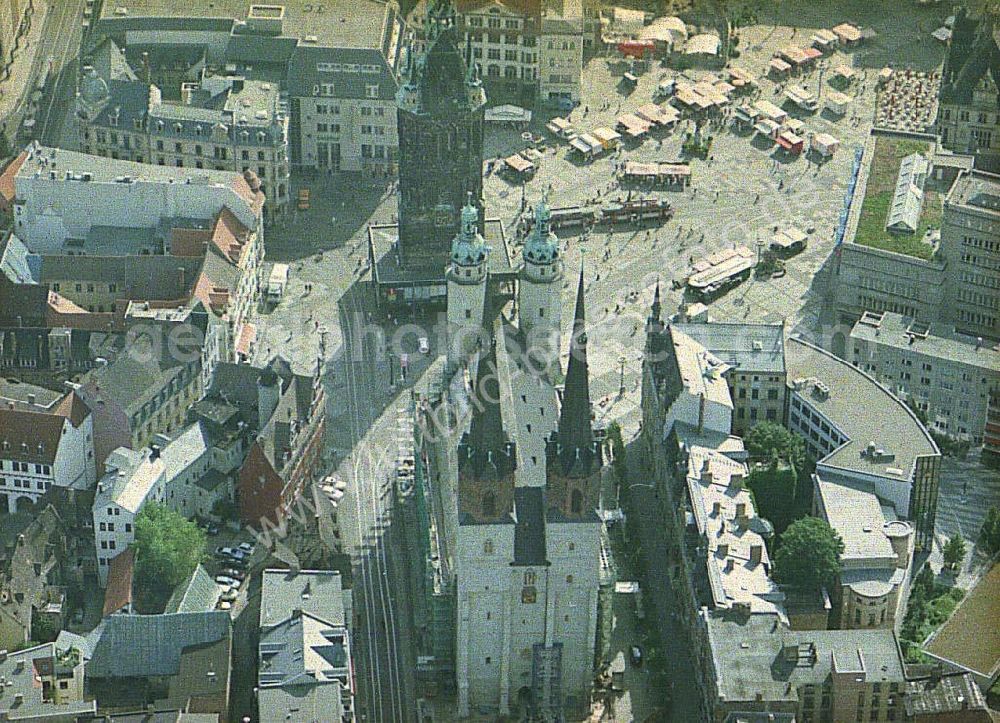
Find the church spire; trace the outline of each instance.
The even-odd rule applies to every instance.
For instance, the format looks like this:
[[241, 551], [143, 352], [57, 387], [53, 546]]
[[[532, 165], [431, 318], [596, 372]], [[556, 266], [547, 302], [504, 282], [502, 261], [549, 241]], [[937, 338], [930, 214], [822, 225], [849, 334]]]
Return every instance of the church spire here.
[[558, 442], [561, 449], [560, 456], [564, 471], [569, 471], [580, 458], [589, 459], [593, 445], [593, 433], [591, 423], [591, 403], [589, 389], [589, 374], [587, 356], [587, 338], [585, 313], [583, 268], [581, 264], [566, 377], [560, 417], [558, 425]]
[[473, 407], [470, 427], [459, 448], [459, 470], [466, 476], [478, 479], [500, 479], [512, 473], [516, 464], [516, 457], [503, 427], [500, 400], [500, 391], [497, 366], [496, 341], [491, 332], [492, 322], [484, 311], [484, 329], [482, 338], [486, 348], [481, 351], [470, 401]]

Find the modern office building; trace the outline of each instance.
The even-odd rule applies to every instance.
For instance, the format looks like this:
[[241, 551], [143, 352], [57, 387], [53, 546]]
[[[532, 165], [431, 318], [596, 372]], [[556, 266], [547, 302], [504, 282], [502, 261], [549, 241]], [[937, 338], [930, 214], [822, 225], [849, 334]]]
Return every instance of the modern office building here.
[[945, 293], [940, 318], [965, 334], [984, 337], [995, 341], [1000, 340], [1000, 175], [973, 170], [960, 172], [944, 200], [939, 257], [945, 267], [944, 274]]
[[901, 399], [908, 402], [926, 415], [928, 428], [936, 433], [967, 441], [976, 446], [983, 444], [986, 433], [990, 393], [1000, 386], [1000, 347], [994, 342], [955, 333], [945, 323], [925, 324], [897, 314], [866, 312], [851, 330], [848, 357], [855, 366], [874, 377]]
[[809, 454], [817, 459], [816, 472], [823, 480], [856, 487], [872, 493], [884, 504], [890, 505], [898, 518], [910, 522], [915, 529], [917, 550], [928, 550], [933, 543], [940, 468], [940, 452], [927, 430], [908, 406], [870, 375], [828, 352], [793, 335], [785, 345], [789, 393], [786, 427], [803, 437]]

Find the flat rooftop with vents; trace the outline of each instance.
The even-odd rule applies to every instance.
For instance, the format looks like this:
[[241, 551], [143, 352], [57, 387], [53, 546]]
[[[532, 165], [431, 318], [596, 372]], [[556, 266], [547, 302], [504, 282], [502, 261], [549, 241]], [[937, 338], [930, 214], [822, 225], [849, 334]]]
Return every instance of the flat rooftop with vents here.
[[325, 47], [381, 47], [387, 4], [376, 0], [285, 0], [281, 2], [252, 2], [248, 0], [190, 0], [186, 2], [165, 2], [161, 0], [107, 0], [102, 4], [100, 22], [110, 29], [118, 27], [137, 30], [195, 30], [227, 32], [231, 26], [236, 34], [252, 33], [257, 23], [257, 34], [275, 35]]

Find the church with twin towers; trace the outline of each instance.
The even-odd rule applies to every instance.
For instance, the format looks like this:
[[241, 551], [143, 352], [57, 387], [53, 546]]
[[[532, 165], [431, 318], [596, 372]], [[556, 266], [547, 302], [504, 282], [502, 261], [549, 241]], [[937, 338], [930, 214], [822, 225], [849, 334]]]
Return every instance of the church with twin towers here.
[[[534, 221], [518, 256], [509, 250], [500, 221], [487, 219], [482, 196], [482, 147], [485, 98], [476, 68], [465, 65], [452, 4], [446, 1], [430, 3], [424, 53], [407, 59], [399, 99], [400, 175], [399, 226], [376, 228], [382, 238], [370, 241], [376, 289], [381, 303], [444, 305], [448, 335], [442, 392], [433, 402], [435, 418], [449, 420], [442, 434], [425, 434], [423, 456], [436, 499], [442, 500], [441, 549], [454, 598], [454, 666], [459, 715], [488, 711], [503, 714], [519, 711], [547, 720], [562, 720], [566, 712], [587, 712], [594, 673], [601, 563], [600, 502], [604, 444], [594, 428], [590, 397], [583, 271], [567, 270], [543, 199], [532, 210]], [[570, 338], [562, 335], [563, 286], [575, 286]], [[560, 356], [569, 351], [565, 370]]]

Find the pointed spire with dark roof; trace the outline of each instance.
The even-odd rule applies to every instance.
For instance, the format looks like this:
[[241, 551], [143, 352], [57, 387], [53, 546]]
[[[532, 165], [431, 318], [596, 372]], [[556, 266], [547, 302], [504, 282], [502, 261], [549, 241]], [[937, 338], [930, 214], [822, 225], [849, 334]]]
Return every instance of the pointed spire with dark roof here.
[[650, 321], [653, 322], [659, 322], [661, 318], [660, 283], [659, 278], [657, 278], [653, 302], [651, 306]]
[[513, 448], [503, 427], [500, 400], [500, 391], [497, 366], [496, 341], [488, 331], [492, 325], [488, 299], [484, 304], [484, 331], [483, 340], [487, 347], [480, 354], [476, 373], [476, 377], [470, 401], [473, 407], [471, 424], [468, 432], [464, 435], [459, 448], [459, 465], [461, 473], [480, 479], [499, 479], [513, 472], [516, 465], [516, 459]]
[[567, 473], [581, 460], [589, 460], [593, 447], [593, 433], [591, 423], [591, 402], [589, 390], [589, 374], [587, 356], [587, 340], [584, 295], [584, 282], [583, 267], [581, 263], [570, 348], [570, 355], [568, 363], [561, 411], [558, 426], [558, 440], [563, 471]]

